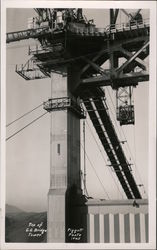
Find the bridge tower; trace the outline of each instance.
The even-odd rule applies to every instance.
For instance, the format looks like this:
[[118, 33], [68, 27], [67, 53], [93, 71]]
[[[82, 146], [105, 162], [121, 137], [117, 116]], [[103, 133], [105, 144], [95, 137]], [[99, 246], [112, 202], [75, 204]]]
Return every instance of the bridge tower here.
[[[52, 98], [44, 103], [44, 107], [50, 114], [51, 131], [50, 132], [50, 153], [51, 157], [50, 164], [50, 188], [48, 194], [48, 227], [47, 242], [64, 242], [73, 240], [68, 235], [70, 230], [83, 228], [86, 220], [85, 207], [85, 199], [82, 193], [81, 187], [80, 164], [80, 119], [85, 117], [84, 110], [80, 108], [79, 102], [72, 93], [72, 89], [75, 85], [75, 80], [72, 73], [68, 74], [68, 69], [65, 67], [60, 68], [61, 74], [51, 74], [52, 82]], [[81, 241], [86, 241], [86, 233], [84, 229], [82, 234]]]
[[[128, 199], [141, 199], [142, 197], [138, 187], [132, 174], [132, 170], [123, 150], [122, 146], [110, 118], [106, 104], [105, 95], [101, 87], [110, 86], [115, 90], [126, 87], [137, 86], [139, 82], [148, 81], [149, 77], [147, 66], [144, 60], [149, 54], [149, 22], [136, 18], [139, 13], [139, 10], [133, 15], [128, 23], [119, 25], [116, 23], [119, 10], [110, 10], [110, 25], [102, 29], [96, 28], [94, 24], [83, 19], [81, 9], [35, 9], [39, 16], [33, 19], [32, 28], [25, 31], [13, 32], [7, 34], [7, 42], [11, 42], [31, 38], [38, 38], [39, 45], [33, 49], [29, 47], [29, 55], [33, 55], [24, 66], [16, 67], [16, 72], [26, 80], [39, 79], [47, 77], [51, 78], [52, 86], [51, 97], [44, 104], [44, 109], [50, 112], [50, 121], [51, 125], [50, 140], [51, 161], [50, 168], [50, 187], [48, 195], [48, 242], [77, 242], [69, 236], [69, 231], [74, 230], [82, 230], [81, 237], [78, 242], [87, 242], [86, 201], [81, 189], [80, 168], [80, 119], [85, 118], [85, 114], [81, 104], [80, 98], [82, 100], [107, 155], [113, 169]], [[103, 64], [107, 62], [108, 68], [103, 68]], [[123, 123], [127, 124], [128, 120]]]

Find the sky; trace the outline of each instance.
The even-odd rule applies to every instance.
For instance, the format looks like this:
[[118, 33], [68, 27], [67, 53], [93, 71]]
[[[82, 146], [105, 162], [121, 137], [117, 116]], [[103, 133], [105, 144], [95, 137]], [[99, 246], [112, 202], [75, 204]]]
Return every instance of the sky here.
[[[10, 139], [6, 143], [6, 203], [16, 206], [26, 211], [33, 211], [38, 212], [47, 210], [47, 195], [49, 187], [50, 161], [50, 147], [49, 143], [50, 123], [50, 114], [46, 115]], [[135, 126], [132, 125], [120, 127], [115, 118], [115, 92], [109, 87], [105, 88], [106, 97], [111, 116], [120, 140], [128, 140], [124, 145], [124, 150], [130, 163], [136, 162], [136, 166], [132, 166], [134, 176], [136, 180], [137, 184], [144, 184], [146, 194], [142, 186], [140, 190], [144, 198], [147, 198], [148, 188], [148, 120], [149, 116], [148, 111], [149, 82], [142, 82], [134, 90], [135, 118]], [[7, 65], [6, 90], [6, 120], [7, 124], [14, 120], [25, 113], [41, 104], [50, 97], [51, 83], [50, 79], [27, 81], [20, 77], [15, 71], [15, 65], [25, 63], [28, 59], [28, 45], [36, 44], [34, 40], [30, 39], [24, 41], [8, 44], [6, 53]], [[89, 157], [86, 157], [87, 177], [87, 188], [89, 195], [94, 198], [109, 199], [117, 199], [126, 198], [119, 184], [114, 172], [109, 169], [106, 154], [100, 142], [88, 117], [86, 118], [86, 152]], [[9, 9], [7, 13], [7, 32], [19, 30], [27, 29], [27, 22], [28, 18], [37, 15], [33, 9]], [[85, 9], [84, 13], [88, 19], [93, 19], [97, 27], [103, 27], [108, 25], [109, 17], [109, 10], [95, 10]], [[45, 113], [41, 106], [40, 108], [19, 121], [7, 127], [7, 137], [11, 135], [40, 115]], [[122, 12], [117, 20], [120, 22], [126, 21], [126, 17]], [[81, 166], [83, 170], [83, 150], [81, 150]], [[148, 17], [148, 12], [143, 10], [144, 19]], [[81, 135], [83, 130], [81, 120]], [[81, 137], [81, 142], [83, 145], [83, 138]], [[99, 179], [101, 180], [101, 185]]]

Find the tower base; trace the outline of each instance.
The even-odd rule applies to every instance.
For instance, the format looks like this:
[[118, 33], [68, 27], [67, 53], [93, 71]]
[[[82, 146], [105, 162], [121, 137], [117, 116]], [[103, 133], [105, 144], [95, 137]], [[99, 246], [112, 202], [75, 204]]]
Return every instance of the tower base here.
[[49, 229], [47, 233], [47, 242], [50, 243], [60, 243], [65, 242], [65, 190], [63, 189], [50, 189], [48, 195], [48, 223], [47, 228]]

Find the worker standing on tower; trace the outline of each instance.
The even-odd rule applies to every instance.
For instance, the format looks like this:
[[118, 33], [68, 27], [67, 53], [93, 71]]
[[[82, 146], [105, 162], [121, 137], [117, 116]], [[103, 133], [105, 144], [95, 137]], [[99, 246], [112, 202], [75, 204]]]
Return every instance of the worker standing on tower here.
[[77, 11], [77, 21], [80, 22], [84, 21], [82, 13], [82, 9], [78, 8]]

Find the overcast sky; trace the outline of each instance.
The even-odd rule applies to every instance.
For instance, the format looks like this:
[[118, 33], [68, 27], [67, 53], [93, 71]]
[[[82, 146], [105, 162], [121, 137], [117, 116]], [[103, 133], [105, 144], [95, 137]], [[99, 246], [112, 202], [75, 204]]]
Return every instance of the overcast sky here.
[[[7, 141], [6, 190], [6, 203], [17, 206], [22, 209], [28, 211], [43, 211], [47, 209], [47, 195], [49, 187], [50, 161], [49, 143], [50, 123], [50, 117], [48, 113], [45, 116], [9, 140]], [[134, 176], [138, 184], [144, 184], [146, 192], [148, 191], [148, 182], [147, 178], [148, 172], [148, 100], [149, 86], [148, 82], [142, 82], [134, 90], [135, 118], [135, 126], [132, 125], [120, 127], [115, 121], [115, 110], [112, 102], [115, 103], [115, 93], [110, 87], [106, 88], [107, 102], [110, 109], [110, 113], [118, 135], [121, 134], [120, 140], [127, 140], [128, 144], [124, 144], [124, 149], [130, 163], [136, 162], [136, 166], [132, 166]], [[15, 73], [15, 65], [25, 63], [28, 59], [28, 45], [35, 44], [35, 40], [31, 40], [21, 41], [7, 45], [7, 80], [6, 84], [7, 95], [6, 99], [7, 105], [6, 119], [7, 117], [7, 124], [21, 115], [37, 106], [50, 97], [50, 79], [26, 81]], [[111, 170], [106, 165], [103, 157], [107, 160], [108, 159], [88, 117], [87, 121], [91, 129], [91, 131], [86, 123], [86, 151], [92, 164], [86, 158], [87, 170], [87, 187], [89, 195], [95, 198], [107, 198], [104, 188], [111, 199], [115, 199], [126, 198], [122, 190], [114, 173], [112, 171], [113, 179], [110, 173]], [[7, 32], [13, 31], [27, 29], [27, 19], [32, 16], [36, 15], [34, 9], [9, 9], [7, 13]], [[84, 13], [88, 19], [93, 19], [98, 27], [103, 27], [108, 25], [109, 19], [108, 10], [85, 10]], [[20, 121], [12, 125], [7, 128], [7, 136], [9, 136], [43, 113], [45, 113], [41, 106], [39, 109]], [[119, 16], [119, 22], [126, 21], [126, 17], [122, 12]], [[92, 168], [94, 167], [102, 183], [101, 185]], [[144, 192], [143, 186], [140, 190], [144, 198], [148, 196]], [[142, 11], [145, 18], [148, 18], [148, 11]], [[93, 133], [99, 145], [99, 149], [95, 141], [91, 133]], [[120, 191], [116, 188], [118, 184]], [[113, 100], [110, 99], [109, 92]]]

